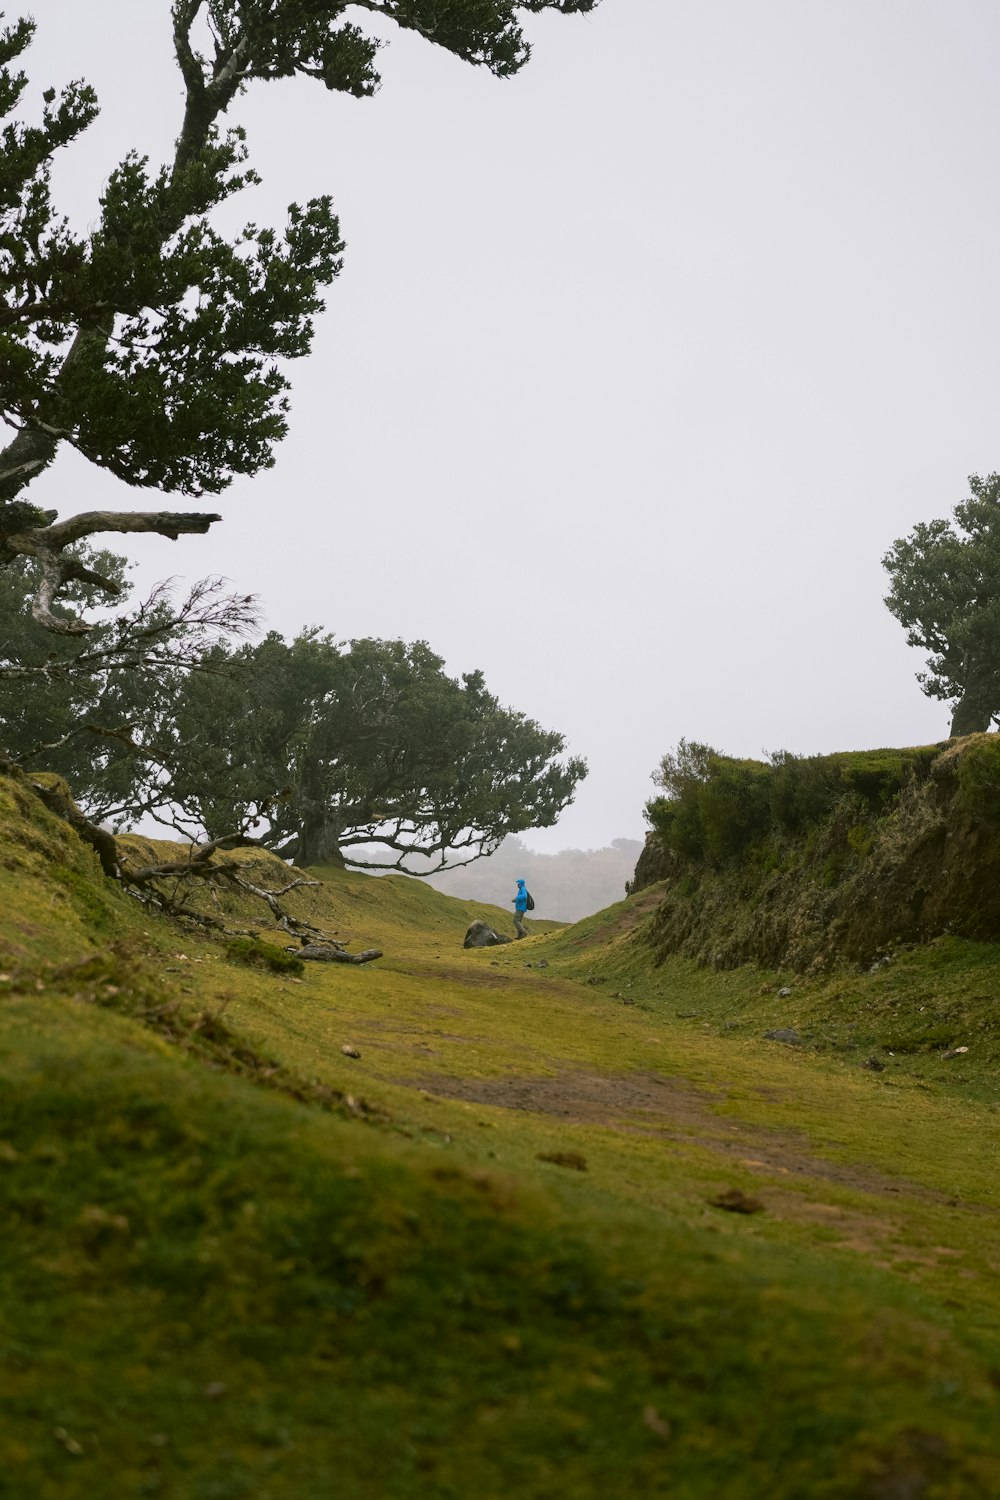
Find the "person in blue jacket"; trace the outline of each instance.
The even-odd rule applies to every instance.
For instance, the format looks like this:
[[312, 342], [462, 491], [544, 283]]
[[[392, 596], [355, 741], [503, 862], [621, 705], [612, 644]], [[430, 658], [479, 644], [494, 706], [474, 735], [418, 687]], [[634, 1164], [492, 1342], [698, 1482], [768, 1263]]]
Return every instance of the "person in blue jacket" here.
[[527, 908], [528, 895], [524, 880], [517, 879], [517, 889], [514, 899], [514, 922], [517, 938], [523, 938], [527, 936], [523, 923], [523, 916]]

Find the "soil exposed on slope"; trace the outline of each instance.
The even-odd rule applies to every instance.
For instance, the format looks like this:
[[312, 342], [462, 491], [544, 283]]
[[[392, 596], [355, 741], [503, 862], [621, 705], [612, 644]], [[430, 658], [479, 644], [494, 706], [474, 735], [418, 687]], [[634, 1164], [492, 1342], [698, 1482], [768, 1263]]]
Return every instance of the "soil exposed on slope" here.
[[[650, 1071], [616, 1075], [566, 1071], [558, 1075], [497, 1078], [457, 1078], [442, 1074], [396, 1081], [447, 1098], [549, 1116], [567, 1123], [602, 1126], [626, 1133], [639, 1133], [717, 1152], [733, 1163], [793, 1178], [809, 1178], [890, 1200], [900, 1194], [942, 1204], [952, 1203], [948, 1195], [901, 1177], [892, 1177], [867, 1164], [841, 1161], [817, 1155], [803, 1132], [773, 1130], [716, 1112], [726, 1102], [726, 1091], [696, 1087], [684, 1079], [667, 1078]], [[962, 1204], [992, 1215], [991, 1207]]]

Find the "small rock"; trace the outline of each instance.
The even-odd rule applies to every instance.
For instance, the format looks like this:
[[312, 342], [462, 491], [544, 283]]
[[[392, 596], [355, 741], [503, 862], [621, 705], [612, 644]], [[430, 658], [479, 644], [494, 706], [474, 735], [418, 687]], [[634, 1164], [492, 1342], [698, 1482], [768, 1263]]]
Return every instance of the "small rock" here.
[[341, 1046], [341, 1052], [346, 1056], [353, 1058], [360, 1058], [361, 1053], [353, 1044], [347, 1043]]
[[671, 1435], [671, 1424], [662, 1417], [656, 1407], [648, 1405], [643, 1409], [642, 1418], [644, 1425], [657, 1436], [666, 1439]]
[[884, 1071], [886, 1066], [879, 1058], [873, 1055], [864, 1062], [862, 1066], [867, 1069], [878, 1072]]
[[547, 968], [549, 966], [548, 961], [543, 959], [538, 961], [535, 967], [539, 969]]
[[691, 1019], [698, 1018], [700, 1013], [692, 1011], [677, 1011], [676, 1016], [681, 1019]]
[[511, 938], [499, 934], [482, 921], [476, 920], [468, 927], [462, 946], [467, 949], [500, 945], [512, 942]]
[[792, 995], [792, 989], [786, 986], [779, 989], [777, 992], [778, 998], [786, 998]]
[[947, 1060], [962, 1054], [967, 1054], [969, 1050], [968, 1046], [959, 1046], [959, 1047], [951, 1049], [943, 1053], [943, 1058]]
[[622, 1000], [623, 1005], [628, 1006], [633, 1006], [637, 1003], [634, 998], [629, 996], [625, 996]]
[[801, 1044], [802, 1038], [795, 1028], [778, 1028], [764, 1032], [764, 1039], [777, 1041], [789, 1045], [796, 1045]]

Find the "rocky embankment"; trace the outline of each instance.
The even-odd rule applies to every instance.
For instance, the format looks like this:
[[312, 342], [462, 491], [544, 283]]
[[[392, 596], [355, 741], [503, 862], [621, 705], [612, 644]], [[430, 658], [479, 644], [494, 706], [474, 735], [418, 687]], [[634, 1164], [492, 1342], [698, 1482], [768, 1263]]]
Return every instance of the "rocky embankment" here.
[[661, 954], [678, 953], [724, 969], [748, 962], [803, 971], [870, 962], [895, 945], [924, 942], [943, 932], [989, 941], [1000, 941], [1000, 773], [1000, 735], [974, 735], [953, 743], [931, 762], [927, 775], [906, 785], [888, 807], [865, 813], [848, 797], [823, 823], [752, 848], [723, 864], [682, 859], [650, 835], [636, 870], [632, 892], [662, 881], [664, 894], [651, 924], [651, 939]]

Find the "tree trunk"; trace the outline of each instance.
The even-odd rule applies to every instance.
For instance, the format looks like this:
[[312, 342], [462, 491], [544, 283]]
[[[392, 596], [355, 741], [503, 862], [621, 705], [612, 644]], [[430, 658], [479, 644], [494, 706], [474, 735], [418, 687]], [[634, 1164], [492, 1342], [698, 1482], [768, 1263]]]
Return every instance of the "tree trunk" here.
[[300, 825], [297, 845], [293, 861], [295, 867], [323, 865], [345, 868], [345, 861], [339, 847], [340, 825], [330, 819], [325, 809], [313, 815], [307, 815]]
[[989, 706], [984, 706], [983, 699], [968, 690], [954, 707], [950, 731], [951, 738], [989, 731], [993, 718], [993, 712]]

